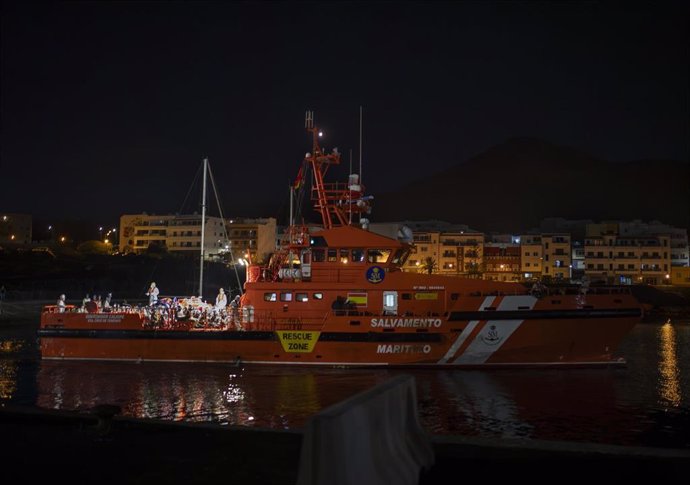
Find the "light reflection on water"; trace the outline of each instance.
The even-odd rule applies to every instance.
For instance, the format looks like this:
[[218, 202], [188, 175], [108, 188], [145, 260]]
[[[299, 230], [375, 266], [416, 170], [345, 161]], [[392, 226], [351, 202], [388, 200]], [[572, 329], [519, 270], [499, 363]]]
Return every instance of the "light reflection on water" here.
[[7, 360], [0, 360], [0, 400], [10, 400], [16, 391], [17, 389], [17, 379], [18, 365], [16, 362]]
[[40, 361], [30, 331], [25, 338], [4, 339], [0, 326], [0, 401], [52, 409], [85, 410], [102, 403], [121, 405], [123, 416], [272, 428], [300, 428], [318, 411], [401, 373], [414, 375], [417, 383], [418, 407], [422, 425], [431, 433], [519, 439], [535, 438], [690, 448], [690, 440], [684, 431], [690, 424], [690, 383], [687, 370], [690, 366], [690, 325], [637, 325], [618, 352], [628, 360], [628, 367], [621, 369], [573, 369], [484, 371], [352, 369], [258, 367], [239, 368], [233, 365], [203, 364]]
[[659, 328], [659, 348], [660, 352], [659, 371], [660, 375], [659, 384], [659, 393], [662, 401], [673, 407], [678, 407], [681, 403], [680, 374], [676, 349], [676, 331], [670, 321]]

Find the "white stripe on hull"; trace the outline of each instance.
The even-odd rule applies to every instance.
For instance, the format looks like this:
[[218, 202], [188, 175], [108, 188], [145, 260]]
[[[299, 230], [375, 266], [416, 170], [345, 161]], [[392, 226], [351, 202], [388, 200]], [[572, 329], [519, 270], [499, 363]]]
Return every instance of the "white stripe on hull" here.
[[463, 331], [459, 335], [448, 351], [443, 358], [438, 361], [439, 364], [443, 364], [453, 357], [458, 350], [461, 346], [466, 340], [479, 322], [478, 320], [473, 320], [475, 321], [470, 321]]
[[[460, 334], [456, 339], [442, 359], [437, 362], [443, 364], [447, 363], [449, 359], [451, 359], [466, 340], [479, 322], [479, 320], [474, 321], [470, 321]], [[487, 296], [479, 307], [479, 311], [485, 311], [485, 308], [490, 306], [496, 298], [495, 296]]]
[[[453, 363], [459, 365], [469, 365], [484, 364], [509, 338], [520, 326], [524, 320], [499, 320], [495, 321], [489, 320], [462, 354]], [[529, 295], [517, 295], [515, 296], [505, 296], [501, 301], [496, 311], [508, 311], [517, 310], [521, 307], [531, 310], [538, 299]], [[482, 310], [486, 305], [482, 304]], [[492, 312], [487, 312], [488, 316]]]

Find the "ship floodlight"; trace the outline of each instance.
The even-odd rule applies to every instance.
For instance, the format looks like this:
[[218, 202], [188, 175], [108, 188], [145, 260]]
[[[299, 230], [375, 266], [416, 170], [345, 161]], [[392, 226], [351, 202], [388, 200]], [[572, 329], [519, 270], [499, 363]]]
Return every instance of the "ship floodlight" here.
[[319, 137], [322, 137], [323, 136], [323, 132], [320, 131], [318, 134]]

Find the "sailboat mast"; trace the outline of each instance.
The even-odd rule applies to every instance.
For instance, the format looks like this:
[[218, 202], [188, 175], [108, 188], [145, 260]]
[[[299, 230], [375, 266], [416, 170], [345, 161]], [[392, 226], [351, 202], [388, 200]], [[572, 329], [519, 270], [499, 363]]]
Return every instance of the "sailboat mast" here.
[[[362, 163], [362, 106], [360, 106], [359, 133], [359, 184], [363, 186]], [[362, 214], [360, 211], [359, 217], [360, 225], [362, 221]]]
[[294, 187], [290, 185], [290, 207], [289, 224], [290, 226], [294, 225], [293, 216], [293, 203]]
[[208, 158], [204, 158], [203, 161], [202, 207], [201, 230], [201, 236], [200, 265], [199, 288], [198, 296], [202, 297], [203, 287], [203, 278], [204, 258], [205, 236], [206, 199], [207, 170], [208, 164]]
[[360, 106], [359, 133], [359, 183], [363, 185], [362, 164], [362, 106]]

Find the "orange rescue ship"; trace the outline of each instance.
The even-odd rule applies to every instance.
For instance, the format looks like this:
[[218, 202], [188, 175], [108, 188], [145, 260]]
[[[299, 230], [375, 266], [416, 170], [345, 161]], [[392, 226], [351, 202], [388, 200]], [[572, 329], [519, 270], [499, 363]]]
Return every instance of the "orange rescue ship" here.
[[613, 357], [616, 347], [642, 317], [642, 307], [626, 287], [527, 288], [524, 284], [405, 272], [401, 269], [414, 246], [367, 230], [370, 201], [356, 175], [351, 175], [347, 183], [327, 183], [323, 180], [330, 166], [341, 163], [337, 150], [327, 153], [319, 146], [319, 133], [309, 112], [306, 126], [312, 137], [312, 152], [306, 154], [298, 175], [298, 182], [311, 178], [310, 196], [323, 224], [317, 228], [291, 223], [284, 236], [284, 243], [265, 266], [250, 264], [238, 310], [217, 325], [199, 324], [199, 320], [181, 319], [173, 306], [153, 311], [123, 310], [93, 313], [72, 311], [57, 312], [55, 307], [46, 307], [42, 313], [39, 333], [42, 358], [51, 359], [203, 361], [289, 365], [474, 367], [501, 366], [586, 366], [623, 364], [624, 360]]

